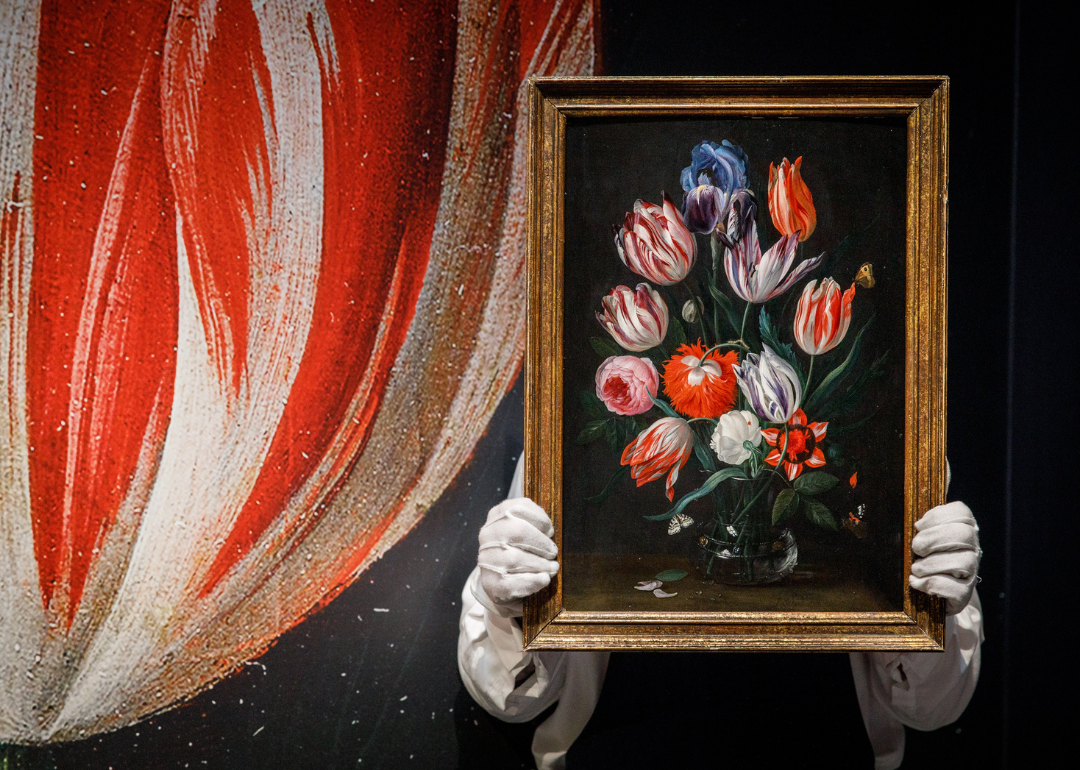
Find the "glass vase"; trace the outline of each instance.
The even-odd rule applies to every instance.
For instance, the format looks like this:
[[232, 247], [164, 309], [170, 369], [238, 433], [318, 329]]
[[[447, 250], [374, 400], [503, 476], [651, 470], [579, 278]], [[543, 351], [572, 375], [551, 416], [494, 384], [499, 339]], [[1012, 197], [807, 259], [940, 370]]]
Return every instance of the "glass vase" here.
[[702, 532], [697, 539], [698, 564], [703, 576], [707, 579], [730, 585], [763, 585], [773, 583], [780, 580], [792, 572], [797, 563], [798, 551], [794, 535], [788, 527], [771, 530], [769, 539], [739, 542], [737, 538], [718, 539]]
[[792, 572], [797, 563], [798, 551], [794, 535], [788, 527], [771, 525], [772, 510], [777, 490], [768, 479], [732, 479], [714, 497], [716, 505], [716, 518], [702, 526], [696, 541], [696, 561], [704, 579], [730, 585], [766, 585], [780, 580]]

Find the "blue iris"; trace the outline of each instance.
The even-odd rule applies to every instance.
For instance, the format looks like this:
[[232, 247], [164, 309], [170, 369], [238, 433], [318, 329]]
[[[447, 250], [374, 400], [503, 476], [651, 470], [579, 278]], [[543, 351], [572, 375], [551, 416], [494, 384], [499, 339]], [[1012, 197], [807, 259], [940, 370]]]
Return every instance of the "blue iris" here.
[[721, 144], [705, 140], [693, 148], [691, 165], [682, 170], [681, 185], [684, 191], [688, 193], [696, 187], [703, 185], [717, 187], [727, 195], [737, 190], [745, 188], [747, 183], [745, 170], [747, 157], [742, 148], [724, 139]]

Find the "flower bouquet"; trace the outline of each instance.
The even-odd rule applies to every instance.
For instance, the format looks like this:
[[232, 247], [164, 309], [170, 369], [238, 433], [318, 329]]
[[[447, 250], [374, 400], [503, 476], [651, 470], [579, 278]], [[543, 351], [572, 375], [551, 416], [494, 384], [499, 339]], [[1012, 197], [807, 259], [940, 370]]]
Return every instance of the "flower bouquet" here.
[[[864, 262], [846, 291], [831, 277], [806, 281], [790, 320], [782, 325], [794, 288], [821, 264], [825, 254], [800, 260], [798, 250], [814, 233], [817, 219], [812, 196], [801, 174], [802, 158], [769, 166], [768, 212], [779, 237], [763, 253], [759, 234], [757, 198], [747, 185], [745, 152], [733, 143], [704, 141], [692, 149], [690, 165], [681, 172], [682, 208], [664, 193], [660, 205], [638, 200], [614, 233], [614, 246], [624, 266], [647, 282], [613, 287], [595, 316], [608, 335], [591, 338], [592, 347], [603, 359], [595, 374], [595, 391], [582, 394], [591, 418], [579, 435], [579, 444], [605, 438], [638, 486], [664, 478], [671, 509], [645, 517], [667, 523], [668, 534], [676, 535], [695, 525], [687, 506], [704, 498], [713, 513], [698, 525], [697, 543], [705, 576], [722, 582], [752, 584], [773, 582], [792, 572], [798, 555], [789, 520], [799, 512], [817, 527], [835, 531], [841, 526], [827, 503], [828, 493], [841, 482], [828, 466], [842, 463], [839, 447], [829, 447], [829, 420], [851, 415], [869, 383], [883, 372], [884, 355], [868, 365], [861, 364], [861, 339], [872, 318], [837, 355], [826, 356], [847, 339], [856, 287], [873, 288], [872, 265]], [[675, 486], [690, 458], [700, 467], [695, 486], [675, 501]], [[861, 512], [855, 507], [842, 524], [861, 536]], [[853, 489], [857, 483], [857, 471], [844, 480]], [[711, 259], [697, 259], [706, 242]], [[677, 318], [670, 309], [682, 306]]]

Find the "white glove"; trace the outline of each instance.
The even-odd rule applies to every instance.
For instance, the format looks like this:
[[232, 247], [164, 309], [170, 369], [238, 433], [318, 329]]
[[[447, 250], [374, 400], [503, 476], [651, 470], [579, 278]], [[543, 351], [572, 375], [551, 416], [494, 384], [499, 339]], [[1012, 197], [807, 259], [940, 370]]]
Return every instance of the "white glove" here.
[[910, 585], [917, 590], [947, 599], [947, 615], [955, 615], [966, 607], [974, 591], [981, 554], [978, 537], [978, 526], [969, 508], [963, 503], [957, 501], [938, 506], [927, 512], [915, 525], [917, 533], [912, 542], [912, 552], [923, 558], [913, 561], [909, 581]]
[[480, 582], [489, 599], [510, 615], [520, 616], [522, 609], [521, 599], [546, 587], [560, 567], [555, 559], [558, 550], [552, 539], [554, 531], [551, 521], [543, 510], [530, 499], [522, 497], [503, 501], [489, 511], [486, 524], [481, 528], [479, 535], [478, 565], [481, 569]]

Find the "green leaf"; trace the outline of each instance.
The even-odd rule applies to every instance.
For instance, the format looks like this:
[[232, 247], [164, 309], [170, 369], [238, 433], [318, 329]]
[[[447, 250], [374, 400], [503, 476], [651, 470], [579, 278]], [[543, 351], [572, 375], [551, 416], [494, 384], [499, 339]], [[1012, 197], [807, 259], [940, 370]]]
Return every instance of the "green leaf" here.
[[591, 443], [595, 441], [605, 434], [605, 430], [609, 420], [595, 420], [587, 423], [585, 427], [577, 437], [576, 443], [583, 445]]
[[778, 495], [774, 504], [772, 514], [772, 523], [776, 524], [788, 519], [797, 508], [800, 500], [799, 496], [793, 489], [785, 488]]
[[[861, 428], [878, 413], [879, 408], [875, 408], [869, 415], [853, 423], [844, 425], [840, 425], [830, 422], [828, 430], [828, 435], [831, 440], [835, 436], [845, 435]], [[829, 457], [830, 462], [842, 467], [844, 462], [835, 462]]]
[[[854, 410], [858, 406], [867, 387], [885, 374], [885, 365], [890, 351], [887, 352], [864, 369], [863, 369], [843, 394], [824, 403], [816, 411], [817, 416], [821, 419], [831, 420], [834, 416], [844, 415]], [[835, 429], [830, 426], [829, 435], [833, 435]], [[849, 425], [842, 430], [850, 430]], [[866, 420], [861, 420], [858, 425]]]
[[593, 336], [589, 338], [589, 344], [595, 352], [603, 358], [622, 355], [624, 351], [612, 340]]
[[580, 392], [580, 400], [583, 407], [590, 416], [596, 419], [608, 419], [611, 415], [601, 399], [595, 395], [595, 391], [585, 390]]
[[608, 483], [600, 493], [594, 496], [584, 498], [584, 502], [591, 504], [597, 504], [607, 499], [614, 490], [618, 482], [630, 474], [630, 465], [622, 465], [616, 472]]
[[680, 569], [670, 569], [659, 572], [654, 578], [663, 582], [674, 582], [682, 579], [687, 576], [688, 572]]
[[[715, 455], [712, 453], [711, 448], [698, 432], [694, 429], [694, 452], [696, 457], [704, 469], [710, 472], [716, 472]], [[695, 423], [692, 427], [696, 428], [700, 423]]]
[[676, 503], [675, 507], [666, 513], [643, 517], [649, 520], [657, 521], [669, 519], [682, 512], [688, 504], [710, 493], [723, 481], [729, 478], [747, 478], [741, 468], [735, 467], [728, 467], [711, 475], [701, 487], [685, 495]]
[[622, 417], [617, 420], [619, 440], [619, 451], [636, 438], [639, 433], [644, 430], [647, 425], [639, 430], [637, 418], [629, 417]]
[[679, 346], [686, 343], [687, 337], [685, 330], [680, 319], [674, 315], [670, 315], [668, 331], [663, 343], [664, 347], [673, 354]]
[[672, 407], [665, 402], [655, 397], [651, 397], [654, 404], [656, 406], [665, 414], [665, 416], [683, 419]]
[[812, 413], [815, 406], [828, 399], [832, 391], [854, 367], [858, 360], [861, 348], [861, 342], [863, 335], [874, 321], [874, 316], [871, 317], [858, 333], [847, 356], [842, 363], [832, 370], [810, 396], [804, 401], [804, 410], [808, 413]]
[[834, 516], [826, 506], [818, 501], [809, 499], [803, 499], [803, 510], [806, 518], [821, 528], [836, 531], [838, 530], [838, 526]]
[[834, 265], [840, 264], [844, 258], [854, 247], [859, 245], [865, 235], [869, 233], [877, 232], [877, 227], [884, 209], [882, 202], [883, 189], [879, 188], [875, 196], [875, 216], [868, 221], [864, 227], [849, 234], [837, 245], [818, 268], [818, 275], [827, 275], [832, 274]]
[[831, 489], [837, 485], [838, 479], [830, 474], [820, 471], [815, 472], [811, 472], [800, 475], [793, 483], [794, 489], [799, 492], [805, 495], [818, 495]]
[[620, 444], [620, 431], [617, 421], [613, 419], [605, 422], [604, 433], [609, 448], [612, 453], [616, 453], [621, 449]]
[[806, 381], [806, 376], [798, 359], [793, 351], [792, 345], [782, 343], [777, 331], [763, 305], [759, 315], [759, 326], [762, 342], [767, 345], [793, 367], [799, 378], [801, 386], [805, 387]]
[[730, 299], [716, 287], [711, 277], [709, 283], [709, 291], [711, 296], [724, 313], [732, 332], [732, 336], [735, 337], [739, 334], [741, 323], [741, 316], [734, 309]]

